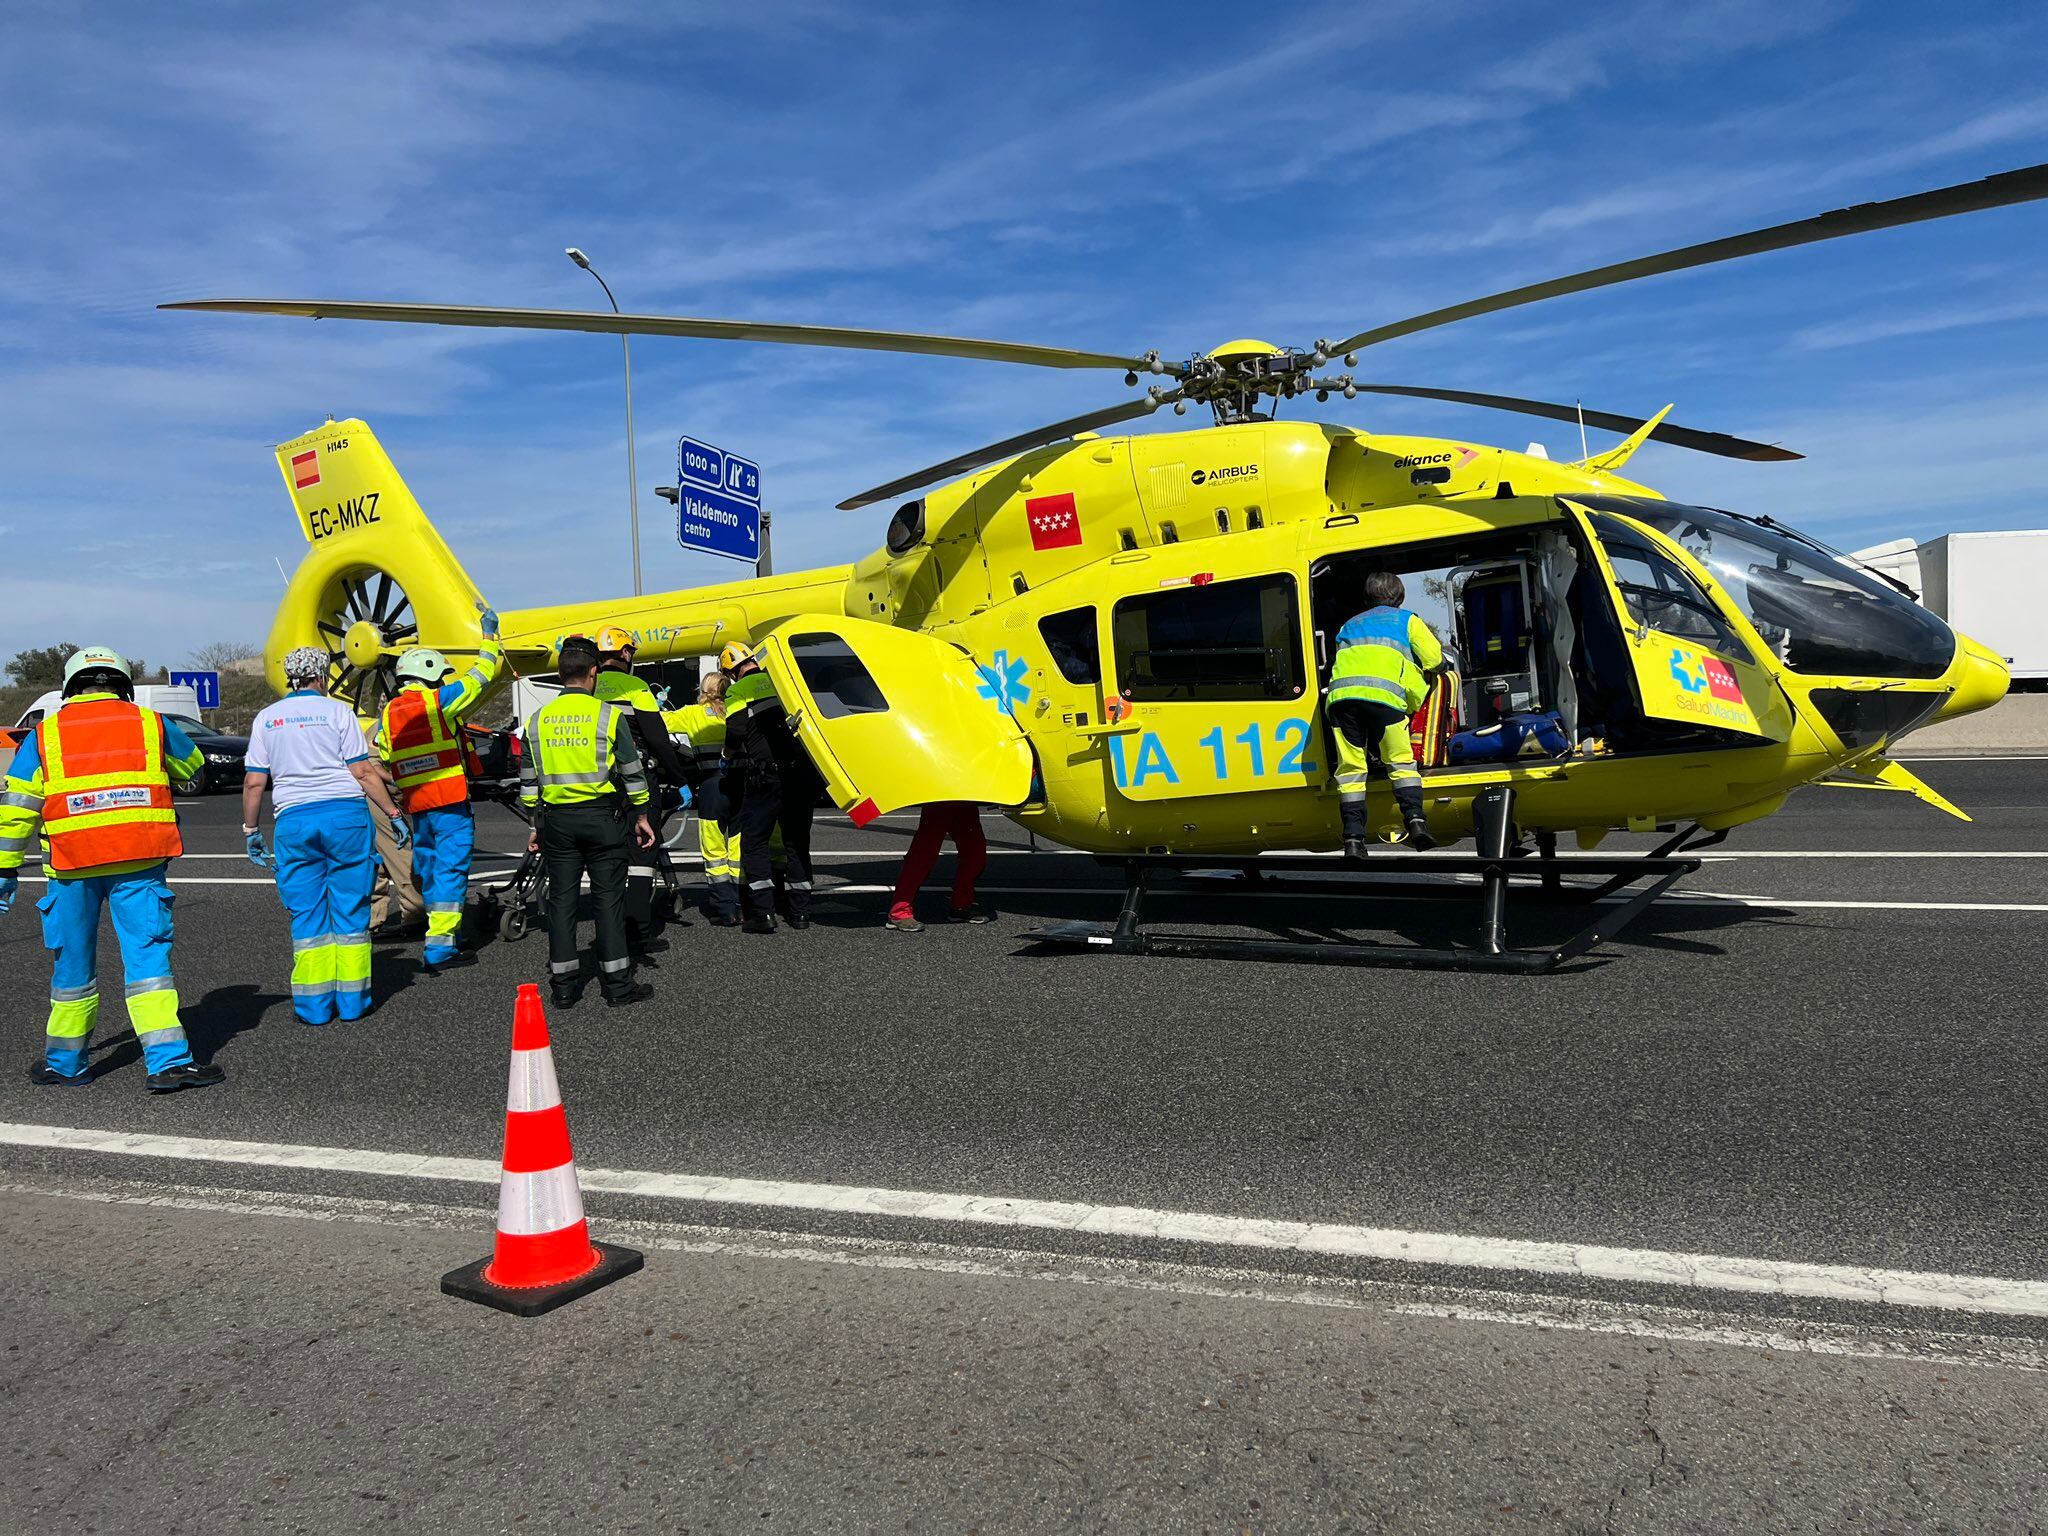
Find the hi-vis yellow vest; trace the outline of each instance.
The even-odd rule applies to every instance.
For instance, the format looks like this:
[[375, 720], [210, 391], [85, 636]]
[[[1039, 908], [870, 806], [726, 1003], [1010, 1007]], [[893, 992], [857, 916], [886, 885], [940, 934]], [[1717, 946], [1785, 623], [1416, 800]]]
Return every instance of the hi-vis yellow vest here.
[[636, 753], [629, 758], [615, 758], [613, 745], [628, 711], [621, 705], [604, 702], [585, 692], [569, 691], [556, 696], [533, 713], [525, 727], [521, 768], [521, 800], [524, 805], [565, 805], [598, 801], [614, 793], [613, 782], [615, 771], [629, 800], [638, 808], [648, 805], [649, 787]]

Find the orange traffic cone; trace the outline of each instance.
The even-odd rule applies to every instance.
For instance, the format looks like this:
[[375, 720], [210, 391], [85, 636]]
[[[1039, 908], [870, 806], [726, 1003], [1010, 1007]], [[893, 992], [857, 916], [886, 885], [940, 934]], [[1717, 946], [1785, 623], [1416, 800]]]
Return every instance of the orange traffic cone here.
[[644, 1266], [641, 1252], [591, 1240], [588, 1234], [566, 1120], [553, 1067], [549, 1035], [537, 985], [523, 983], [518, 991], [514, 1022], [499, 1211], [494, 1255], [444, 1275], [442, 1292], [527, 1317], [545, 1313]]

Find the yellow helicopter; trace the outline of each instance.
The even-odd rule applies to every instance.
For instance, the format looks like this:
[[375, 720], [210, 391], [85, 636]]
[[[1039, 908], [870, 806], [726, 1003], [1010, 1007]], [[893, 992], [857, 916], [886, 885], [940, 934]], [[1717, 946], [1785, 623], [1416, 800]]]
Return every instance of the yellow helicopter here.
[[[1454, 698], [1466, 720], [1540, 720], [1515, 756], [1483, 761], [1477, 731], [1431, 746], [1423, 771], [1429, 824], [1440, 842], [1478, 833], [1476, 856], [1374, 855], [1372, 868], [1479, 874], [1484, 901], [1477, 949], [1325, 943], [1314, 958], [1434, 966], [1548, 970], [1610, 935], [1698, 861], [1684, 856], [1820, 781], [1909, 792], [1953, 815], [1960, 811], [1886, 755], [1912, 729], [1990, 706], [2007, 690], [2005, 662], [1918, 605], [1909, 592], [1776, 520], [1674, 503], [1619, 473], [1646, 440], [1763, 462], [1799, 457], [1782, 448], [1677, 425], [1516, 397], [1364, 382], [1330, 367], [1379, 342], [1473, 316], [1692, 266], [2048, 196], [2047, 165], [1597, 268], [1295, 349], [1242, 339], [1180, 361], [906, 333], [588, 312], [319, 301], [213, 300], [166, 308], [812, 344], [1121, 371], [1137, 398], [978, 449], [847, 499], [849, 509], [923, 490], [893, 511], [882, 548], [854, 564], [643, 597], [503, 611], [503, 639], [521, 670], [545, 670], [562, 636], [617, 622], [637, 633], [642, 662], [701, 654], [735, 638], [755, 644], [834, 800], [859, 825], [907, 805], [959, 799], [999, 806], [1022, 827], [1129, 866], [1126, 905], [1117, 925], [1056, 924], [1038, 937], [1128, 951], [1287, 954], [1291, 943], [1148, 935], [1140, 910], [1149, 870], [1334, 848], [1340, 840], [1331, 738], [1319, 705], [1337, 629], [1359, 608], [1366, 574], [1391, 569], [1442, 608], [1431, 617], [1462, 663]], [[406, 646], [475, 649], [477, 592], [363, 421], [330, 422], [276, 450], [309, 546], [280, 609], [267, 654], [316, 643], [335, 655], [335, 690], [368, 712], [380, 704]], [[1502, 409], [1626, 433], [1620, 445], [1571, 463], [1475, 444], [1277, 418], [1284, 400], [1396, 394]], [[1652, 882], [1561, 946], [1508, 950], [1501, 907], [1508, 878], [1532, 872], [1559, 890], [1556, 840], [1569, 832], [1587, 854], [1615, 829], [1676, 832], [1653, 855], [1573, 858], [1569, 869], [1603, 878], [1585, 897]], [[1186, 432], [1101, 437], [1104, 426], [1207, 405], [1215, 424]], [[1400, 822], [1383, 784], [1370, 795], [1374, 826], [1391, 840]], [[1526, 833], [1540, 856], [1516, 861]]]

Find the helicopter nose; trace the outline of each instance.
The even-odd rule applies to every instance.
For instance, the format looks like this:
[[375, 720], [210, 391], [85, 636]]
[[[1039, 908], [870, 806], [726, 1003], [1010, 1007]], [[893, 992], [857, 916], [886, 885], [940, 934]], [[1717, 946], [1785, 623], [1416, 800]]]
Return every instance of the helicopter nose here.
[[1989, 708], [2005, 697], [2010, 683], [2010, 673], [2005, 659], [1978, 642], [1959, 634], [1963, 663], [1955, 690], [1935, 715], [1935, 720], [1948, 720]]

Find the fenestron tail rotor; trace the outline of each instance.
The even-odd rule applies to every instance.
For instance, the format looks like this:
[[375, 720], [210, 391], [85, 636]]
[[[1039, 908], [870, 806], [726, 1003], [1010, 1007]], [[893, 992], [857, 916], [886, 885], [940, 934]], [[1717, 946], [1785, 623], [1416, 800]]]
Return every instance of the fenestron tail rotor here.
[[392, 576], [372, 566], [342, 572], [328, 590], [317, 625], [330, 656], [329, 693], [348, 702], [361, 717], [374, 718], [397, 689], [395, 666], [397, 652], [418, 642], [418, 624], [409, 597]]

